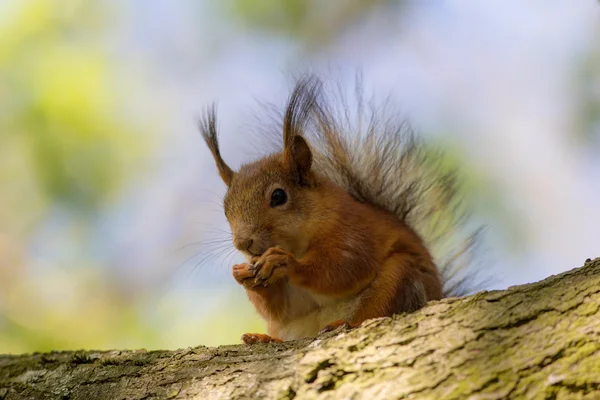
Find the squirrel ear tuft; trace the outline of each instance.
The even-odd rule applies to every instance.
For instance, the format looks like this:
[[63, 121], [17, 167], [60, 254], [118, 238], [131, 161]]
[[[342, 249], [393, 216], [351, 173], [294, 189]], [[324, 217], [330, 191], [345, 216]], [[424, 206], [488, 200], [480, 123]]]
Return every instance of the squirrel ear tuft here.
[[215, 106], [213, 105], [212, 107], [208, 108], [204, 116], [199, 121], [199, 129], [204, 139], [214, 158], [220, 176], [226, 185], [230, 186], [234, 176], [234, 172], [225, 162], [221, 156], [219, 147], [216, 123], [216, 117]]
[[295, 135], [292, 139], [290, 144], [284, 150], [283, 154], [284, 164], [297, 173], [300, 179], [300, 183], [305, 183], [312, 164], [312, 153], [306, 140], [301, 136]]

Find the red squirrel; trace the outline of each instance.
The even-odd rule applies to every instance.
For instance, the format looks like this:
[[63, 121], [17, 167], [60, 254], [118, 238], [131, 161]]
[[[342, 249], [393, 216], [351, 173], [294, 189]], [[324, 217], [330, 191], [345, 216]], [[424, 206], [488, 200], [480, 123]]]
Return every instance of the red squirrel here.
[[[201, 133], [213, 156], [220, 176], [227, 187], [223, 209], [231, 228], [234, 246], [245, 255], [248, 262], [232, 266], [233, 277], [243, 287], [259, 315], [266, 321], [268, 334], [249, 333], [241, 336], [245, 344], [275, 342], [310, 337], [343, 325], [354, 328], [368, 319], [415, 311], [431, 300], [439, 300], [451, 291], [443, 291], [448, 280], [438, 268], [427, 246], [410, 221], [433, 226], [441, 208], [451, 207], [456, 197], [454, 174], [436, 175], [425, 150], [405, 128], [403, 124], [392, 119], [377, 119], [372, 114], [366, 133], [348, 132], [345, 120], [336, 119], [335, 109], [323, 99], [322, 80], [308, 75], [297, 82], [282, 117], [282, 149], [234, 170], [222, 158], [219, 148], [215, 109], [211, 108], [200, 122]], [[467, 239], [466, 251], [473, 244]]]

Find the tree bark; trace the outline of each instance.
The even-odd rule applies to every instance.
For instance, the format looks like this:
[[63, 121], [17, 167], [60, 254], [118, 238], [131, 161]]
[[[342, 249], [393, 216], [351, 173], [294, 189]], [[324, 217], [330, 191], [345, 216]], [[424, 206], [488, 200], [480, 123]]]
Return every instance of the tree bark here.
[[0, 356], [0, 399], [232, 399], [256, 398], [265, 399], [360, 399], [423, 398], [427, 399], [584, 398], [600, 399], [600, 257], [577, 269], [535, 283], [434, 302], [415, 313], [367, 321], [355, 330], [338, 330], [314, 339], [274, 344], [220, 346], [216, 348], [198, 347], [175, 351], [106, 351], [60, 352], [15, 356]]

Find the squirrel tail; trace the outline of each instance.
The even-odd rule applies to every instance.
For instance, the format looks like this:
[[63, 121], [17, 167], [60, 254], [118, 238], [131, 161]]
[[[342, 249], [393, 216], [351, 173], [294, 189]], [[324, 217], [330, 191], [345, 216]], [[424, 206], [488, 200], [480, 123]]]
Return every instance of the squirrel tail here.
[[306, 75], [297, 80], [286, 109], [280, 112], [274, 107], [268, 107], [274, 124], [261, 131], [262, 146], [270, 144], [274, 151], [280, 151], [282, 143], [281, 132], [293, 129], [301, 132], [310, 143], [316, 170], [345, 189], [356, 199], [394, 213], [420, 236], [432, 254], [443, 279], [445, 296], [461, 296], [481, 288], [480, 272], [474, 268], [475, 256], [484, 228], [471, 225], [469, 210], [461, 196], [461, 184], [457, 170], [446, 165], [442, 151], [432, 147], [416, 136], [407, 121], [391, 110], [389, 99], [378, 106], [373, 101], [365, 102], [360, 75], [357, 79], [352, 107], [340, 84], [327, 92], [322, 81], [313, 75]]

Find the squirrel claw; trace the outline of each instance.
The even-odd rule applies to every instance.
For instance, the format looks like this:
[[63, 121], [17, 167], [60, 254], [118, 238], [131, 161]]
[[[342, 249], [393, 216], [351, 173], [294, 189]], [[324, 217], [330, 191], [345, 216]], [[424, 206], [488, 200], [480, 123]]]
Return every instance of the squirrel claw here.
[[260, 286], [267, 287], [268, 285], [268, 281], [265, 279], [259, 278], [261, 277], [256, 277], [255, 279], [254, 277], [254, 282], [255, 286]]
[[345, 329], [350, 329], [354, 327], [353, 325], [346, 321], [342, 320], [338, 320], [329, 324], [323, 328], [318, 332], [318, 336], [319, 335], [336, 330], [337, 328], [342, 327]]

